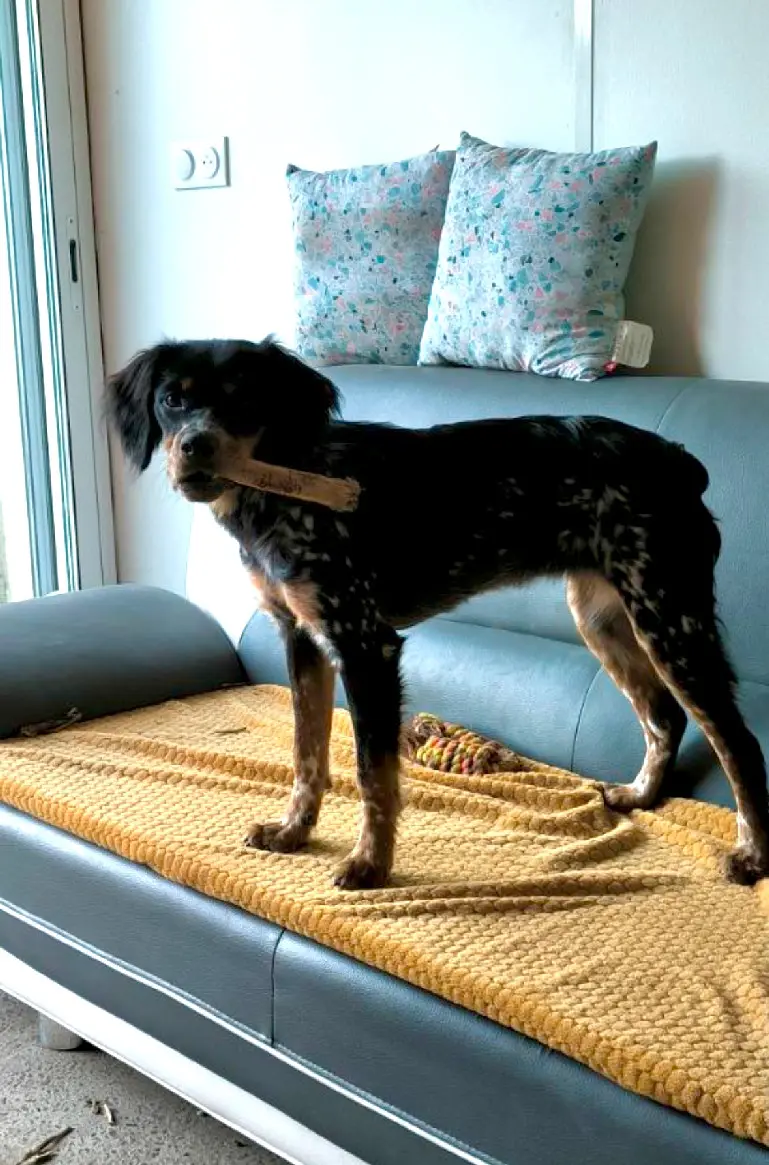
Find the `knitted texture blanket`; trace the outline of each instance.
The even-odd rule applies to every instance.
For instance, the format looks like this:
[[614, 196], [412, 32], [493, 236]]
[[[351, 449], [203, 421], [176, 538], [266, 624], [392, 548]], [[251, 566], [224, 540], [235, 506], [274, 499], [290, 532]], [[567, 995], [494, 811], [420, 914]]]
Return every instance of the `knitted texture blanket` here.
[[0, 743], [0, 798], [10, 805], [157, 871], [163, 876], [240, 907], [460, 1004], [579, 1060], [622, 1086], [769, 1146], [769, 881], [750, 890], [725, 883], [718, 859], [733, 841], [736, 823], [730, 810], [675, 798], [656, 811], [620, 816], [606, 809], [596, 783], [534, 762], [492, 774], [437, 772], [404, 760], [405, 804], [391, 888], [347, 894], [331, 886], [331, 871], [353, 845], [358, 815], [353, 739], [348, 714], [336, 712], [332, 748], [333, 781], [312, 844], [296, 856], [246, 850], [240, 841], [251, 822], [281, 816], [291, 782], [292, 718], [289, 692], [275, 686], [234, 689], [110, 717], [49, 735]]

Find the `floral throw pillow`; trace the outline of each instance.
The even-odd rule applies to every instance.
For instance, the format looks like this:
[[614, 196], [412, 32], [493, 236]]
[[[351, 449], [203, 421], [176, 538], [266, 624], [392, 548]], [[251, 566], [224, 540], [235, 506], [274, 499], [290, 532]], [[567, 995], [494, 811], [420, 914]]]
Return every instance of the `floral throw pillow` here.
[[593, 153], [558, 154], [536, 149], [499, 148], [465, 133], [461, 138], [452, 177], [435, 281], [419, 356], [420, 364], [447, 363], [528, 371], [579, 380], [596, 380], [610, 363], [624, 307], [623, 290], [652, 180], [657, 144]]
[[295, 343], [300, 355], [321, 365], [356, 362], [416, 364], [438, 257], [438, 251], [455, 152], [436, 151], [396, 163], [318, 173], [289, 166], [287, 176], [292, 209], [296, 258], [295, 281], [296, 328]]

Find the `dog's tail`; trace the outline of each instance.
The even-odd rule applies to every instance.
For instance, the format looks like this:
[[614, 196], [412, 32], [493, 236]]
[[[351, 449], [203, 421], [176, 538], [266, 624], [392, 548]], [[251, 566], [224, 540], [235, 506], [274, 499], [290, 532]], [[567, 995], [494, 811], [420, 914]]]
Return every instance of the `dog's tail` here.
[[703, 463], [680, 443], [668, 442], [668, 447], [677, 461], [677, 470], [680, 477], [681, 488], [698, 496], [704, 495], [709, 485], [709, 474]]
[[710, 571], [714, 568], [720, 556], [722, 540], [717, 520], [703, 498], [709, 486], [709, 474], [702, 462], [681, 444], [668, 442], [668, 449], [675, 460], [676, 492], [685, 509], [676, 522], [678, 547], [692, 562], [697, 561], [708, 564]]

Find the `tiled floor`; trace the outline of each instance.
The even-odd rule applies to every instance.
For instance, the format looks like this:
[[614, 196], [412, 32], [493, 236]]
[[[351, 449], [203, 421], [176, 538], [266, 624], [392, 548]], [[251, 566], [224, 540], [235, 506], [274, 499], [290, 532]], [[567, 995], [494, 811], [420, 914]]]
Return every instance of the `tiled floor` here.
[[[244, 1143], [240, 1136], [122, 1064], [97, 1051], [54, 1052], [41, 1049], [36, 1040], [37, 1017], [32, 1011], [6, 996], [0, 994], [0, 1165], [15, 1165], [46, 1138], [71, 1125], [74, 1131], [61, 1143], [54, 1165], [221, 1165], [284, 1165], [280, 1159], [250, 1143]], [[104, 1115], [93, 1111], [92, 1101], [106, 1101], [115, 1112], [117, 1122], [112, 1128]]]

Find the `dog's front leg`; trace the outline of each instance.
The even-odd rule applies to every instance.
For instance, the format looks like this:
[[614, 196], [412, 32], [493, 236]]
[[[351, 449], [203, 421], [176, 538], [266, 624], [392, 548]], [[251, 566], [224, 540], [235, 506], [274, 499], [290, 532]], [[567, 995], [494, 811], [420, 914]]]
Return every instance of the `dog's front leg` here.
[[288, 668], [291, 685], [295, 723], [294, 764], [294, 781], [290, 801], [281, 821], [254, 825], [245, 837], [245, 844], [251, 847], [279, 852], [293, 852], [305, 844], [318, 818], [323, 796], [329, 780], [328, 760], [335, 678], [332, 667], [308, 633], [292, 621], [284, 621], [282, 627], [286, 647]]
[[340, 657], [342, 678], [345, 686], [356, 739], [358, 781], [362, 804], [359, 836], [353, 851], [339, 868], [334, 879], [336, 885], [347, 890], [370, 889], [385, 886], [391, 872], [400, 799], [399, 792], [399, 746], [401, 715], [401, 686], [399, 664], [402, 641], [396, 633], [384, 625], [379, 625], [375, 633], [350, 635], [334, 645]]

